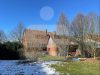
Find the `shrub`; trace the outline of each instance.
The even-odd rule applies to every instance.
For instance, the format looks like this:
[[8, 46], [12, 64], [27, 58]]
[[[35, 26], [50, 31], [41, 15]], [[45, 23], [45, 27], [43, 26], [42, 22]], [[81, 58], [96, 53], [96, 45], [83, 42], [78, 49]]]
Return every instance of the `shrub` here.
[[6, 42], [4, 43], [0, 43], [0, 59], [5, 60], [14, 60], [12, 59], [16, 60], [14, 59], [19, 59], [20, 57], [19, 53], [20, 55], [19, 51], [20, 52], [19, 50], [24, 47], [22, 45], [22, 44], [18, 42]]

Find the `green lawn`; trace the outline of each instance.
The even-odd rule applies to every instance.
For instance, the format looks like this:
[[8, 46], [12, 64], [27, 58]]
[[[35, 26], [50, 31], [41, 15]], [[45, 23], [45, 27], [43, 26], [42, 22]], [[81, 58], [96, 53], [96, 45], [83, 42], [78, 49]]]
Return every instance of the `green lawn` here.
[[57, 56], [53, 56], [45, 55], [46, 56], [42, 56], [38, 59], [45, 61], [49, 61], [58, 60], [64, 60], [64, 57]]
[[56, 71], [61, 72], [59, 73], [63, 73], [60, 75], [69, 75], [67, 74], [72, 75], [100, 75], [100, 61], [90, 62], [84, 62], [80, 61], [76, 62], [62, 62], [54, 65], [54, 64], [50, 66], [56, 69]]

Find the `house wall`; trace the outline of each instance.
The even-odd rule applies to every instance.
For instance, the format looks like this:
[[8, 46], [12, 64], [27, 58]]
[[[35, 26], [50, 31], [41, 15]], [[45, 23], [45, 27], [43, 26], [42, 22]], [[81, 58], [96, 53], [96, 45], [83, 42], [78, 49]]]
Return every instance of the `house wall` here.
[[57, 48], [55, 47], [51, 47], [46, 50], [48, 50], [48, 54], [52, 56], [57, 56]]
[[47, 49], [48, 54], [52, 56], [57, 56], [57, 47], [55, 43], [51, 37], [50, 38], [48, 42]]
[[26, 47], [27, 49], [27, 43], [25, 33], [24, 31], [22, 38], [22, 43], [25, 49]]

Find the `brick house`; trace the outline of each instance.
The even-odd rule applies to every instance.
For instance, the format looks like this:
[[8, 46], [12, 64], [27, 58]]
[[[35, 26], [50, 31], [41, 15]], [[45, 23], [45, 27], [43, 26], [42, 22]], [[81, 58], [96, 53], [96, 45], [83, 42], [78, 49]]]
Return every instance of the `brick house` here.
[[[22, 45], [23, 43], [25, 53], [24, 53], [26, 58], [30, 59], [34, 59], [33, 58], [38, 56], [36, 55], [39, 55], [43, 53], [47, 53], [47, 46], [46, 48], [49, 38], [49, 36], [48, 36], [46, 31], [33, 30], [27, 29], [25, 31], [24, 29], [22, 40]], [[40, 54], [37, 54], [38, 53]]]
[[[46, 31], [34, 30], [27, 29], [25, 30], [24, 31], [22, 39], [22, 42], [26, 53], [27, 52], [32, 53], [32, 51], [39, 49], [37, 50], [43, 53], [47, 53], [52, 56], [57, 56], [59, 53], [60, 48], [58, 48], [62, 45], [68, 45], [68, 40], [67, 36], [64, 42], [62, 38], [62, 37], [55, 34], [57, 33], [51, 32], [47, 32], [47, 29]], [[70, 40], [70, 45], [74, 45], [76, 43], [71, 41]]]
[[22, 42], [25, 48], [29, 49], [27, 50], [34, 49], [36, 47], [45, 47], [47, 45], [49, 37], [45, 31], [34, 30], [30, 30], [29, 29], [25, 30], [23, 34], [23, 38]]

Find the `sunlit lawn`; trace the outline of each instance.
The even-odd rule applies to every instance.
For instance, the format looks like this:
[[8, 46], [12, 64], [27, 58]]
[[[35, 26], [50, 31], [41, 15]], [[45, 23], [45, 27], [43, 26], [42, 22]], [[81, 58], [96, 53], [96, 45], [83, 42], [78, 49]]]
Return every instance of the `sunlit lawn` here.
[[45, 55], [46, 56], [42, 56], [41, 55], [40, 60], [47, 61], [60, 60], [64, 60], [64, 57], [57, 56], [53, 56]]
[[76, 62], [63, 62], [56, 64], [51, 65], [51, 67], [55, 68], [56, 70], [57, 71], [63, 74], [60, 75], [69, 75], [67, 74], [72, 75], [100, 75], [100, 61], [90, 62], [77, 61], [79, 62], [74, 61]]

